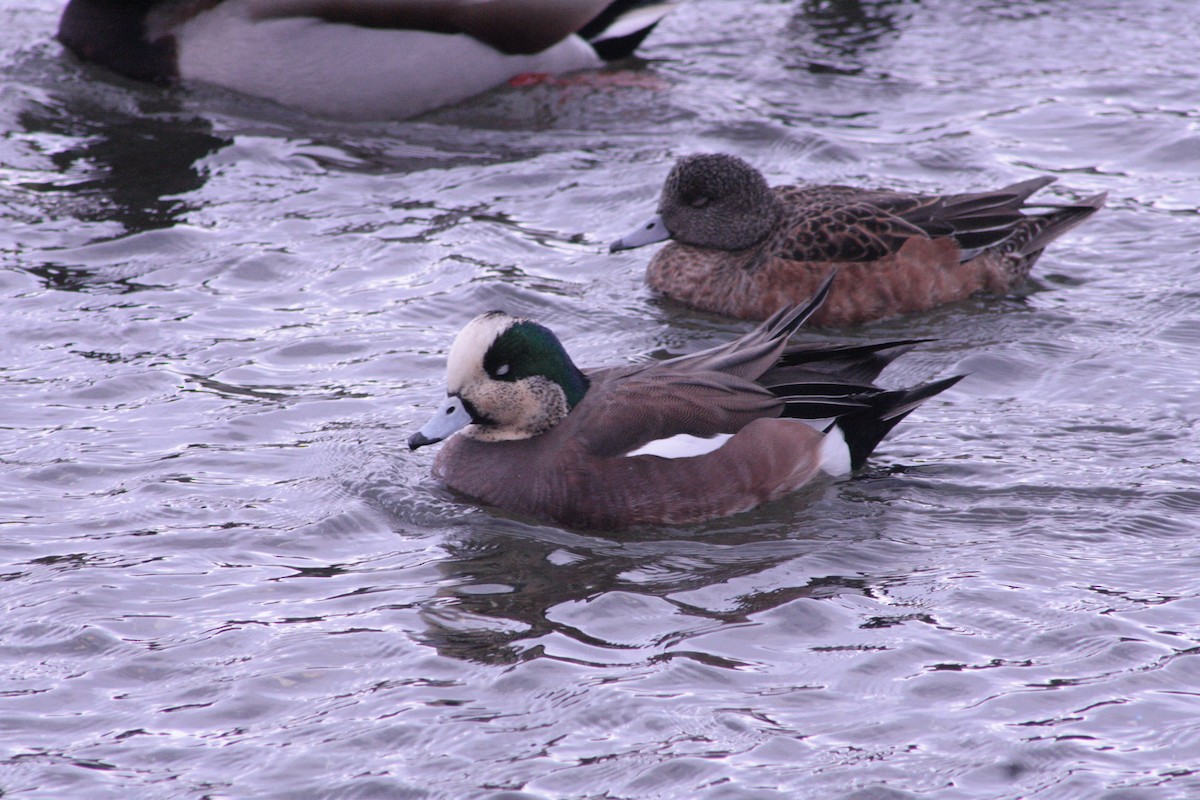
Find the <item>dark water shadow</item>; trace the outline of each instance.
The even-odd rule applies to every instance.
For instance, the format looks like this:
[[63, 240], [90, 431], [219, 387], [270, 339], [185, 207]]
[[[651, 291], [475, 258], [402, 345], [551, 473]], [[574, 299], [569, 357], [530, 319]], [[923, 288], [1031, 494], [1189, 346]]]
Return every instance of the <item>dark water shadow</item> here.
[[159, 107], [147, 111], [139, 106], [139, 113], [108, 107], [82, 97], [70, 97], [57, 104], [30, 106], [17, 115], [24, 134], [47, 135], [71, 142], [68, 146], [46, 155], [61, 177], [52, 181], [28, 182], [19, 185], [42, 196], [42, 203], [59, 216], [72, 216], [84, 222], [117, 222], [128, 234], [173, 226], [194, 206], [183, 196], [202, 187], [208, 176], [201, 160], [234, 142], [231, 138], [215, 135], [210, 121], [180, 113], [179, 107], [164, 97]]
[[[187, 197], [202, 187], [209, 176], [203, 159], [234, 142], [232, 138], [215, 134], [210, 121], [184, 113], [169, 94], [132, 103], [108, 103], [109, 92], [97, 92], [95, 98], [80, 91], [65, 91], [54, 98], [56, 102], [29, 104], [15, 115], [20, 128], [13, 134], [35, 143], [55, 175], [51, 179], [18, 183], [16, 188], [27, 193], [26, 204], [41, 211], [54, 225], [66, 222], [119, 226], [115, 234], [108, 227], [97, 241], [113, 241], [145, 232], [173, 228], [199, 204]], [[127, 275], [109, 275], [105, 271], [58, 263], [44, 257], [37, 263], [26, 263], [21, 267], [40, 278], [48, 288], [82, 292], [102, 285], [106, 291], [129, 292], [144, 288]], [[44, 140], [59, 145], [53, 149], [37, 146]]]
[[[652, 636], [630, 631], [617, 642], [580, 629], [555, 610], [582, 606], [605, 595], [652, 598], [666, 616], [677, 614], [705, 628], [749, 623], [754, 615], [801, 598], [829, 597], [848, 593], [870, 595], [880, 582], [854, 570], [805, 565], [805, 556], [824, 549], [824, 525], [780, 524], [780, 511], [788, 516], [818, 501], [820, 490], [798, 492], [782, 510], [778, 504], [736, 518], [689, 527], [635, 530], [618, 534], [568, 531], [481, 512], [464, 519], [458, 533], [441, 544], [447, 557], [437, 566], [445, 581], [423, 615], [427, 628], [419, 638], [443, 655], [486, 664], [504, 664], [544, 657], [569, 658], [546, 652], [547, 639], [569, 640], [590, 653], [578, 659], [599, 666], [611, 663], [659, 659], [684, 654], [715, 666], [734, 668], [744, 666], [736, 660], [677, 646], [687, 634], [673, 632], [671, 652]], [[692, 593], [717, 593], [724, 599], [716, 605], [689, 600]], [[607, 611], [588, 611], [599, 625], [619, 624], [619, 620], [603, 619]], [[782, 566], [785, 572], [756, 582], [752, 577]], [[651, 620], [630, 620], [632, 627], [657, 627]]]
[[864, 56], [880, 48], [890, 39], [895, 37], [901, 27], [909, 18], [916, 3], [910, 0], [807, 0], [800, 4], [785, 29], [795, 44], [790, 48], [797, 58], [797, 65], [815, 74], [861, 75], [868, 69]]

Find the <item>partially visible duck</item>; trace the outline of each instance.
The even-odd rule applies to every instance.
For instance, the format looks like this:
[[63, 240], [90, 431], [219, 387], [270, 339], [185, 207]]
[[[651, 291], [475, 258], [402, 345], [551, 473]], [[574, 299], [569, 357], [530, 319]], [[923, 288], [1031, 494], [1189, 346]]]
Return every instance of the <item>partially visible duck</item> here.
[[557, 73], [599, 67], [606, 61], [628, 56], [668, 11], [673, 0], [70, 0], [61, 18], [58, 39], [75, 54], [133, 79], [164, 82], [201, 80], [321, 115], [361, 119], [403, 118], [464, 100], [523, 73]]
[[1055, 179], [1043, 176], [989, 192], [946, 195], [927, 195], [839, 186], [769, 186], [760, 172], [740, 158], [724, 154], [703, 154], [679, 158], [665, 180], [657, 215], [611, 245], [612, 252], [673, 239], [650, 260], [646, 282], [656, 291], [695, 308], [741, 318], [765, 319], [783, 304], [805, 299], [835, 268], [841, 274], [825, 305], [812, 316], [815, 325], [850, 325], [925, 310], [981, 292], [1005, 293], [1023, 282], [1046, 245], [1084, 221], [1104, 205], [1106, 194], [1099, 194], [1074, 204], [1029, 206], [1028, 198]]
[[[493, 310], [472, 320], [449, 349], [446, 397], [427, 424], [408, 440], [412, 450], [451, 437], [435, 458], [433, 474], [453, 490], [496, 508], [571, 527], [618, 530], [629, 526], [686, 523], [741, 512], [780, 497], [825, 474], [840, 477], [861, 466], [880, 440], [918, 404], [952, 386], [961, 375], [894, 392], [870, 384], [880, 370], [915, 344], [914, 340], [854, 346], [786, 345], [791, 333], [817, 310], [828, 292], [828, 280], [808, 306], [783, 308], [751, 333], [722, 346], [656, 363], [579, 370], [553, 332], [535, 322]], [[802, 420], [833, 418], [823, 432]]]

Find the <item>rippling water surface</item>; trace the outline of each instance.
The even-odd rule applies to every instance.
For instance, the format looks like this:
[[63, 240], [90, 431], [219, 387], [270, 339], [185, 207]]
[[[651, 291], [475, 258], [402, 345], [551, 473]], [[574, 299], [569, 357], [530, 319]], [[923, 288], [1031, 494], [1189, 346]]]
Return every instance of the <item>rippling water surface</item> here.
[[[120, 82], [65, 58], [53, 39], [58, 2], [0, 3], [0, 794], [7, 798], [887, 798], [1200, 798], [1200, 147], [1196, 10], [1191, 2], [768, 2], [695, 0], [674, 12], [609, 84], [509, 88], [413, 122], [330, 123], [213, 90], [162, 90]], [[1050, 248], [1021, 296], [979, 299], [845, 335], [937, 337], [884, 375], [894, 385], [968, 370], [972, 377], [918, 411], [883, 445], [868, 472], [721, 522], [618, 536], [563, 531], [496, 516], [451, 497], [428, 479], [433, 448], [409, 454], [403, 443], [441, 395], [445, 352], [456, 331], [477, 312], [497, 306], [546, 321], [584, 366], [687, 351], [727, 339], [747, 327], [659, 302], [641, 284], [647, 251], [608, 256], [603, 245], [648, 213], [672, 159], [701, 149], [739, 153], [779, 182], [795, 179], [965, 191], [1052, 173], [1054, 200], [1109, 191], [1109, 208]]]

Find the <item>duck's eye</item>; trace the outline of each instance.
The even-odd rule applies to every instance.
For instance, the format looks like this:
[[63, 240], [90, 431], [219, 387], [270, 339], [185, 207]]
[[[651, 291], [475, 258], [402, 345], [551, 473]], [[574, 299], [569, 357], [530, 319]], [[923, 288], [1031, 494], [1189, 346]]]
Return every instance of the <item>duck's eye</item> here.
[[508, 374], [510, 370], [510, 365], [506, 363], [497, 367], [495, 371], [495, 377], [502, 377]]
[[699, 195], [689, 199], [689, 205], [694, 208], [702, 208], [709, 204], [711, 198], [704, 195]]

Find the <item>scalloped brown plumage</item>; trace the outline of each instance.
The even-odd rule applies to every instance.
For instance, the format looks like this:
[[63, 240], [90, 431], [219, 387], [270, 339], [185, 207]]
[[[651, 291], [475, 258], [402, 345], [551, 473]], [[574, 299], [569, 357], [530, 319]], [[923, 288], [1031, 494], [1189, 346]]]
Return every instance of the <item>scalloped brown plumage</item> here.
[[[673, 237], [647, 266], [647, 283], [656, 291], [695, 308], [741, 318], [763, 319], [782, 305], [806, 298], [835, 268], [841, 277], [824, 306], [813, 316], [814, 325], [850, 325], [925, 310], [981, 292], [1008, 292], [1023, 281], [1046, 245], [1085, 220], [1105, 204], [1104, 193], [1070, 205], [1027, 205], [1030, 195], [1055, 180], [1044, 176], [988, 192], [947, 195], [926, 195], [843, 186], [769, 187], [760, 173], [741, 159], [721, 154], [688, 156], [678, 161], [665, 182], [658, 217], [612, 245], [614, 251]], [[1030, 208], [1049, 209], [1043, 213], [1023, 213]]]

